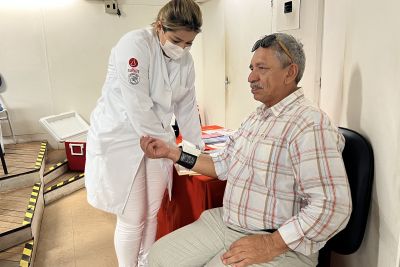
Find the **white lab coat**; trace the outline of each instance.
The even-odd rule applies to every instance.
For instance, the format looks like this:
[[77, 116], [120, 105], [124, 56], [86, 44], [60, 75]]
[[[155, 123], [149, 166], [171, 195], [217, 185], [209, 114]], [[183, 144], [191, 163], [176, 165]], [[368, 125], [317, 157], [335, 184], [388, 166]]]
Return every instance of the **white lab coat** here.
[[[88, 133], [85, 178], [88, 200], [90, 204], [100, 209], [117, 214], [122, 214], [128, 198], [138, 168], [144, 154], [140, 147], [139, 139], [143, 134], [156, 137], [168, 142], [175, 142], [173, 131], [170, 125], [171, 119], [175, 113], [183, 138], [203, 148], [204, 146], [201, 136], [199, 117], [195, 96], [194, 81], [195, 77], [192, 56], [188, 53], [176, 61], [170, 60], [163, 55], [157, 35], [149, 28], [130, 32], [123, 36], [113, 49], [110, 56], [107, 75], [100, 99], [91, 115], [91, 125]], [[166, 176], [159, 179], [169, 179], [168, 184], [170, 193], [172, 184], [172, 162], [164, 159], [163, 166], [166, 170]]]

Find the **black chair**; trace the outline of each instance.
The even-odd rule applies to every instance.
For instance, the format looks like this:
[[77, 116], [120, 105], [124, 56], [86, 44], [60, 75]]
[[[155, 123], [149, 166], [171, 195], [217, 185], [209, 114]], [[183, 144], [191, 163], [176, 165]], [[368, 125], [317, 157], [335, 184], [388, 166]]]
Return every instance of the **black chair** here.
[[358, 250], [362, 242], [367, 222], [371, 198], [372, 187], [374, 172], [374, 160], [372, 147], [368, 141], [360, 134], [350, 129], [339, 127], [339, 131], [344, 135], [346, 142], [345, 147], [342, 154], [349, 181], [353, 205], [353, 209], [347, 226], [340, 232], [327, 242], [324, 248], [320, 250], [318, 267], [330, 267], [330, 256], [332, 251], [345, 255], [351, 254]]

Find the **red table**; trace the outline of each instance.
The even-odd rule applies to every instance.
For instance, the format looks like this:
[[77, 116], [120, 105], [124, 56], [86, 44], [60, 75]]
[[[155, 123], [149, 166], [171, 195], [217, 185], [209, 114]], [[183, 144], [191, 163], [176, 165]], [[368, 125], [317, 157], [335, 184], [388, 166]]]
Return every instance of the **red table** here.
[[[177, 229], [197, 220], [203, 211], [208, 209], [222, 206], [223, 196], [226, 182], [217, 179], [202, 175], [194, 176], [185, 175], [179, 176], [174, 168], [172, 194], [171, 201], [169, 201], [168, 193], [166, 190], [158, 215], [157, 239]], [[202, 129], [207, 130], [222, 128], [218, 126], [207, 126]]]

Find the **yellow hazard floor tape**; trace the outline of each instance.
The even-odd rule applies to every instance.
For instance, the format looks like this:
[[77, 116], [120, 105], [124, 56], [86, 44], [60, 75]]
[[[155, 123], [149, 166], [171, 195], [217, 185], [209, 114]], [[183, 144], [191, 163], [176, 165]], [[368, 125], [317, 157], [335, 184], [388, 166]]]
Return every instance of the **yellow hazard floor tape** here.
[[36, 169], [40, 169], [43, 161], [46, 149], [47, 144], [46, 142], [42, 142], [41, 144], [41, 148], [40, 149], [35, 163], [35, 167]]
[[22, 255], [19, 266], [22, 267], [29, 267], [32, 255], [33, 247], [33, 239], [32, 241], [25, 243], [25, 247], [24, 247]]
[[24, 219], [22, 224], [25, 225], [30, 224], [32, 221], [33, 216], [39, 194], [41, 183], [39, 182], [33, 186], [31, 195], [29, 201], [29, 202], [25, 215]]
[[48, 170], [48, 172], [52, 171], [57, 168], [66, 163], [67, 163], [67, 159], [66, 159], [62, 162], [56, 163], [55, 165], [51, 166]]
[[57, 184], [49, 187], [45, 189], [45, 193], [47, 193], [61, 187], [66, 185], [70, 183], [80, 179], [84, 177], [84, 173], [80, 173], [82, 174], [76, 175], [70, 178], [60, 182]]

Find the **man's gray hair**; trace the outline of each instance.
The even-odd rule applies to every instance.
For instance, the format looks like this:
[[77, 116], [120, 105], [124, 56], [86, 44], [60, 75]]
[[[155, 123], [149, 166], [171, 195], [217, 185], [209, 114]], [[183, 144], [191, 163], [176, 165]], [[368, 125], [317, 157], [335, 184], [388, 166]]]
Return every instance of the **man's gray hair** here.
[[283, 33], [276, 33], [267, 35], [257, 41], [252, 48], [252, 53], [260, 47], [273, 49], [276, 53], [278, 59], [283, 67], [288, 67], [292, 62], [298, 66], [298, 73], [295, 80], [297, 84], [301, 79], [303, 75], [305, 68], [305, 60], [306, 62], [305, 54], [303, 48], [303, 44], [297, 40], [291, 35]]

